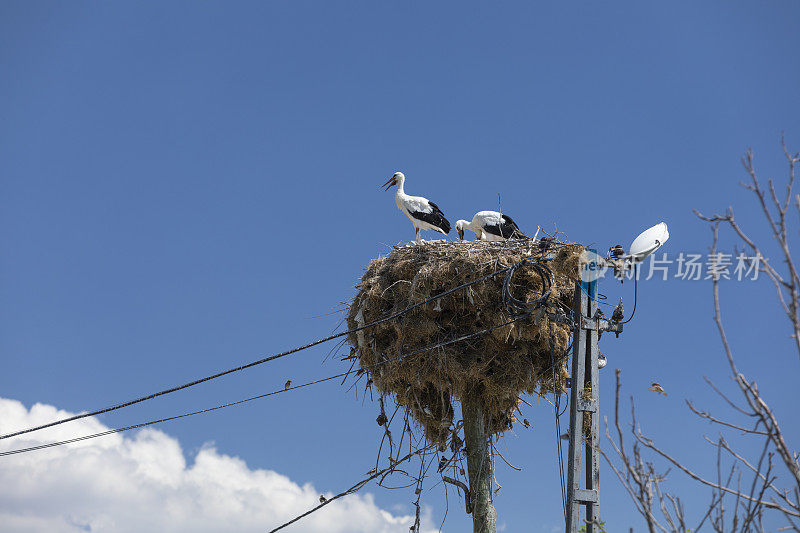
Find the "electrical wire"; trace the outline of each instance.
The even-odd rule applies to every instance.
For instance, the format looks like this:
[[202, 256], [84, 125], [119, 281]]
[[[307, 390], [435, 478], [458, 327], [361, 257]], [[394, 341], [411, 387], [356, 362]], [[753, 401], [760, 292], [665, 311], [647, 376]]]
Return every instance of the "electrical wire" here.
[[625, 324], [631, 321], [635, 314], [638, 298], [638, 264], [634, 264], [634, 307], [632, 313], [628, 319], [619, 324]]
[[240, 371], [302, 351], [335, 339], [373, 327], [385, 322], [395, 319], [423, 305], [475, 284], [480, 283], [509, 270], [514, 266], [503, 268], [433, 296], [411, 305], [402, 310], [367, 324], [346, 331], [331, 335], [298, 347], [265, 357], [261, 359], [176, 386], [128, 401], [108, 407], [76, 415], [46, 424], [17, 431], [0, 436], [0, 440], [32, 432], [88, 417], [95, 416], [127, 407], [168, 394], [175, 392]]
[[291, 520], [269, 531], [268, 533], [274, 533], [298, 521], [323, 507], [340, 498], [356, 492], [365, 486], [368, 482], [385, 475], [394, 472], [398, 465], [418, 455], [422, 455], [424, 460], [424, 455], [431, 450], [436, 448], [434, 445], [429, 444], [424, 447], [414, 450], [402, 458], [400, 458], [389, 466], [379, 471], [377, 470], [368, 477], [360, 481], [348, 489], [328, 499], [309, 510], [297, 516]]
[[[554, 282], [554, 276], [552, 270], [541, 261], [534, 258], [526, 258], [508, 268], [508, 271], [504, 279], [502, 296], [504, 305], [509, 315], [514, 316], [531, 313], [545, 302], [551, 293]], [[514, 273], [525, 264], [529, 264], [540, 278], [542, 285], [541, 293], [540, 297], [530, 303], [516, 298], [511, 294], [510, 286]]]
[[237, 405], [266, 397], [339, 378], [345, 374], [339, 374], [314, 381], [267, 393], [234, 402], [224, 404], [209, 408], [146, 422], [124, 427], [111, 429], [106, 431], [65, 440], [19, 449], [5, 451], [0, 453], [0, 457], [5, 456], [63, 445], [135, 429], [187, 417], [210, 412], [232, 406]]
[[[562, 502], [562, 507], [565, 519], [567, 519], [567, 508], [566, 501], [567, 499], [566, 484], [564, 473], [563, 449], [561, 440], [560, 409], [561, 393], [555, 393], [554, 402], [553, 401], [556, 436], [557, 450], [559, 462], [559, 476], [561, 488]], [[554, 385], [556, 377], [555, 370], [556, 365], [552, 341], [551, 339], [550, 346], [552, 377]]]
[[[332, 376], [263, 394], [209, 408], [151, 421], [74, 438], [30, 447], [0, 452], [0, 457], [38, 450], [68, 444], [130, 430], [210, 412], [256, 400], [297, 389], [348, 376], [352, 372], [348, 370], [347, 372], [337, 374]], [[378, 366], [469, 339], [473, 338], [509, 325], [517, 321], [527, 318], [528, 315], [515, 317], [508, 321], [498, 325], [452, 339], [423, 347], [414, 351], [381, 361], [369, 366], [366, 370], [371, 370]]]
[[607, 296], [601, 293], [597, 293], [597, 297], [593, 297], [586, 289], [583, 285], [583, 283], [580, 283], [580, 287], [583, 292], [591, 299], [600, 304], [605, 305], [609, 307], [614, 307], [614, 305], [605, 301], [607, 300]]

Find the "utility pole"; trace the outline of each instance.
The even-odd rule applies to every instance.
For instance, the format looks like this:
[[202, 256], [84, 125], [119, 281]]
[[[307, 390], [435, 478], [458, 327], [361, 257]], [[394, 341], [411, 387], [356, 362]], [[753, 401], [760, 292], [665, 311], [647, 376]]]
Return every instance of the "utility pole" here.
[[489, 435], [486, 430], [486, 417], [477, 394], [468, 394], [462, 401], [462, 412], [464, 424], [467, 466], [469, 481], [469, 494], [465, 496], [471, 499], [471, 504], [473, 523], [473, 533], [496, 533], [496, 511], [493, 505], [492, 496], [492, 484], [493, 460], [489, 450]]
[[[597, 316], [597, 280], [587, 282], [579, 281], [576, 285], [573, 307], [574, 324], [570, 404], [570, 418], [567, 487], [567, 506], [566, 533], [577, 533], [582, 524], [578, 522], [580, 505], [586, 505], [585, 521], [586, 533], [596, 533], [599, 519], [599, 474], [598, 453], [599, 415], [598, 342], [601, 323]], [[584, 450], [586, 459], [585, 470], [585, 488], [580, 488], [581, 454]], [[584, 434], [584, 420], [587, 415], [590, 419], [590, 433]]]

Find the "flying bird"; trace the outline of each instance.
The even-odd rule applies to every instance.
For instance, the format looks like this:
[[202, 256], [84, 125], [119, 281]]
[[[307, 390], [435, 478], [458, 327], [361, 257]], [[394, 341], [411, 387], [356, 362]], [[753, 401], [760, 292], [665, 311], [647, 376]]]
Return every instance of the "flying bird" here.
[[667, 394], [659, 383], [655, 382], [654, 381], [648, 389], [649, 391], [653, 391], [665, 395], [663, 396], [667, 396]]
[[514, 236], [521, 236], [523, 235], [514, 221], [507, 215], [494, 211], [480, 211], [474, 215], [471, 222], [464, 220], [459, 220], [455, 223], [459, 238], [463, 240], [464, 232], [467, 228], [474, 232], [477, 240], [492, 241], [501, 241], [506, 240]]
[[436, 204], [423, 197], [407, 195], [404, 191], [404, 183], [405, 177], [402, 172], [395, 172], [392, 177], [383, 186], [387, 190], [393, 186], [397, 186], [395, 197], [397, 206], [414, 226], [416, 234], [415, 243], [421, 243], [420, 230], [433, 230], [447, 235], [450, 231], [451, 227], [450, 223]]

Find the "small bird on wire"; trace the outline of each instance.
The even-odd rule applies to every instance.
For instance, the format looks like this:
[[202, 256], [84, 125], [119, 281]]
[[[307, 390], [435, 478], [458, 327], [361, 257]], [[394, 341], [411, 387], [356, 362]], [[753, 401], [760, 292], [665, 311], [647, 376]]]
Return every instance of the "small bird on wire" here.
[[292, 380], [287, 380], [285, 384], [284, 390], [288, 390], [291, 386], [292, 384]]
[[654, 381], [648, 389], [649, 391], [653, 391], [665, 395], [663, 396], [667, 396], [667, 394], [659, 383], [655, 382]]
[[323, 504], [327, 502], [327, 500], [324, 495], [320, 495], [319, 500], [320, 503], [324, 503]]
[[393, 186], [398, 186], [395, 195], [397, 207], [413, 224], [416, 234], [415, 243], [421, 244], [420, 230], [433, 230], [445, 234], [449, 234], [451, 227], [450, 223], [436, 204], [424, 197], [406, 195], [404, 191], [404, 183], [405, 177], [402, 172], [395, 172], [392, 177], [383, 185], [387, 191]]
[[614, 309], [612, 313], [612, 321], [617, 322], [621, 322], [624, 318], [623, 307], [623, 303], [621, 299], [620, 299], [619, 303]]
[[523, 424], [525, 427], [530, 428], [531, 426], [529, 420], [525, 418], [524, 420], [523, 418]]
[[476, 240], [493, 241], [503, 241], [513, 237], [519, 237], [523, 236], [516, 223], [508, 215], [493, 211], [480, 211], [473, 216], [472, 221], [460, 220], [456, 221], [456, 229], [461, 240], [463, 240], [465, 230], [473, 231], [476, 235]]

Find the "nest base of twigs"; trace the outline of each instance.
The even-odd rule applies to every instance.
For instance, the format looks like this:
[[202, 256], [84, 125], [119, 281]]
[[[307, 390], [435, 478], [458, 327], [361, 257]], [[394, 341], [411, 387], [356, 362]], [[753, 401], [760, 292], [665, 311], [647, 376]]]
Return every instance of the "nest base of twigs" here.
[[[428, 441], [442, 445], [446, 442], [454, 417], [452, 401], [470, 396], [480, 398], [489, 434], [510, 430], [520, 395], [565, 390], [566, 371], [563, 362], [570, 339], [570, 330], [567, 325], [550, 320], [547, 315], [560, 309], [569, 314], [579, 273], [579, 258], [585, 247], [579, 244], [550, 243], [547, 250], [529, 238], [503, 242], [430, 242], [419, 245], [394, 247], [388, 255], [370, 261], [348, 313], [348, 327], [352, 329], [404, 310], [411, 305], [531, 257], [538, 257], [553, 273], [553, 285], [545, 305], [531, 315], [510, 324], [502, 325], [512, 320], [503, 304], [503, 273], [422, 305], [393, 320], [350, 334], [348, 341], [356, 348], [360, 366], [381, 394], [394, 396], [423, 428]], [[515, 299], [526, 301], [538, 300], [544, 290], [540, 275], [526, 264], [515, 271], [509, 287]], [[396, 357], [484, 330], [489, 332], [400, 359]]]

